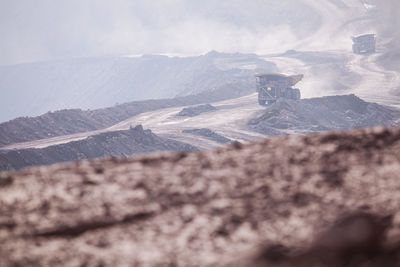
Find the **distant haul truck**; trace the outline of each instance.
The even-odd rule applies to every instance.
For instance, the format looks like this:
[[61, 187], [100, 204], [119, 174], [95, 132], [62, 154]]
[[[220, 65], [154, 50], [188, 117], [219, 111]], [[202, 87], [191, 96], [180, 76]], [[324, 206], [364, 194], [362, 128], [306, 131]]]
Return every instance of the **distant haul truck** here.
[[375, 34], [364, 34], [366, 35], [355, 36], [357, 37], [352, 37], [353, 42], [353, 46], [352, 46], [354, 54], [368, 54], [375, 53], [376, 51], [376, 39]]
[[269, 73], [263, 73], [259, 74], [256, 74], [257, 83], [258, 101], [260, 105], [273, 104], [277, 99], [282, 98], [296, 100], [300, 100], [301, 96], [300, 90], [296, 88], [291, 88], [303, 79], [304, 75], [295, 75], [289, 76], [281, 74]]

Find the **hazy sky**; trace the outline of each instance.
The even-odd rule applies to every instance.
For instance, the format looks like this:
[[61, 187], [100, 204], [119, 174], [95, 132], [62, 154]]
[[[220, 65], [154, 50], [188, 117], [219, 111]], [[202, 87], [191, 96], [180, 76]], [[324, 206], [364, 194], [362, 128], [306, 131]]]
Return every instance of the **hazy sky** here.
[[81, 0], [0, 0], [0, 65], [74, 57], [108, 55], [156, 53], [200, 54], [213, 50], [228, 52], [267, 52], [277, 49], [284, 50], [286, 45], [290, 49], [290, 43], [314, 30], [318, 24], [320, 18], [307, 6], [296, 0], [232, 0], [226, 1], [214, 0]]

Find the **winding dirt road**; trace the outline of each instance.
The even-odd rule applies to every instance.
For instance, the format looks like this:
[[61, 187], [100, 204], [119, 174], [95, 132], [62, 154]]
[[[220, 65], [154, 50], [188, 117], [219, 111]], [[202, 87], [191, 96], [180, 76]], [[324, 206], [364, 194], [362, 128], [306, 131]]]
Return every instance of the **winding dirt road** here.
[[[318, 0], [303, 0], [318, 12], [323, 20], [318, 30], [296, 44], [293, 48], [306, 50], [315, 49], [319, 52], [336, 53], [338, 57], [346, 57], [347, 61], [343, 67], [355, 78], [350, 81], [348, 90], [341, 92], [341, 94], [353, 93], [368, 101], [400, 108], [400, 97], [394, 97], [392, 93], [400, 91], [400, 73], [384, 69], [377, 61], [382, 52], [378, 48], [378, 53], [371, 55], [352, 55], [349, 28], [350, 24], [354, 30], [360, 22], [356, 19], [366, 12], [360, 0], [347, 0], [345, 8]], [[257, 97], [255, 93], [241, 98], [213, 103], [217, 110], [194, 117], [179, 117], [175, 115], [184, 107], [169, 108], [144, 113], [133, 117], [108, 128], [91, 132], [81, 133], [15, 144], [4, 147], [1, 149], [13, 149], [40, 148], [80, 140], [99, 133], [126, 129], [141, 123], [145, 128], [150, 129], [157, 135], [189, 143], [203, 149], [216, 147], [220, 144], [205, 138], [184, 133], [181, 132], [186, 129], [201, 128], [208, 128], [230, 139], [245, 142], [256, 140], [265, 136], [248, 130], [245, 125], [247, 120], [263, 108], [257, 105]], [[336, 93], [329, 89], [330, 79], [313, 74], [313, 68], [319, 68], [317, 64], [313, 65], [292, 57], [270, 55], [261, 57], [275, 63], [281, 72], [289, 74], [304, 73], [305, 77], [303, 81], [299, 83], [303, 97], [317, 97]], [[331, 69], [330, 72], [340, 78], [336, 69]], [[329, 42], [334, 37], [336, 43]]]
[[349, 55], [350, 59], [347, 67], [352, 71], [360, 75], [363, 79], [350, 91], [368, 101], [375, 102], [400, 108], [400, 97], [394, 96], [393, 93], [397, 91], [398, 92], [400, 88], [400, 73], [395, 71], [387, 70], [377, 63], [377, 60], [380, 55], [378, 52], [377, 54], [362, 56], [364, 55]]
[[[212, 103], [218, 110], [209, 112], [193, 117], [185, 117], [175, 116], [185, 107], [177, 107], [158, 110], [140, 114], [105, 129], [21, 143], [14, 144], [1, 148], [8, 149], [42, 148], [84, 139], [90, 136], [105, 132], [130, 129], [128, 128], [141, 123], [145, 129], [150, 129], [157, 135], [192, 144], [202, 149], [209, 149], [222, 145], [209, 139], [181, 132], [185, 129], [207, 128], [230, 139], [245, 142], [261, 139], [266, 136], [250, 131], [246, 126], [246, 121], [253, 117], [255, 113], [263, 109], [257, 102], [257, 94], [253, 94], [235, 99]], [[367, 56], [354, 55], [349, 53], [346, 67], [358, 78], [354, 80], [353, 87], [342, 93], [347, 94], [353, 93], [368, 101], [400, 108], [400, 97], [394, 97], [392, 92], [400, 87], [400, 73], [386, 70], [375, 62], [379, 54]], [[280, 56], [264, 57], [264, 59], [275, 62], [282, 72], [291, 73], [301, 72], [305, 74], [305, 79], [299, 83], [304, 97], [317, 97], [334, 93], [326, 90], [317, 92], [314, 88], [327, 88], [327, 81], [322, 77], [312, 76], [314, 66], [308, 65], [298, 59]]]
[[143, 113], [121, 122], [105, 129], [63, 136], [14, 144], [1, 148], [4, 149], [12, 149], [43, 148], [49, 146], [80, 140], [99, 133], [112, 131], [125, 130], [142, 123], [144, 128], [150, 129], [156, 134], [160, 136], [170, 138], [188, 143], [203, 149], [213, 148], [221, 145], [211, 140], [194, 135], [182, 133], [183, 130], [197, 128], [208, 128], [228, 138], [242, 142], [247, 142], [257, 140], [266, 136], [251, 131], [245, 128], [246, 121], [264, 108], [258, 105], [256, 93], [250, 95], [234, 99], [212, 103], [218, 110], [209, 112], [193, 117], [185, 117], [175, 116], [185, 107], [177, 107], [164, 109]]

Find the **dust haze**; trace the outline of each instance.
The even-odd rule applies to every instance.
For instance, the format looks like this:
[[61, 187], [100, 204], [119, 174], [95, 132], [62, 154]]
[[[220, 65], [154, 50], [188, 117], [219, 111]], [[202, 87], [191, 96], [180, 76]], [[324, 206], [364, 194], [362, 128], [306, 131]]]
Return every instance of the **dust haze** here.
[[382, 1], [376, 1], [377, 9], [377, 14], [376, 21], [378, 25], [379, 34], [388, 39], [392, 39], [392, 44], [396, 46], [397, 48], [400, 47], [400, 31], [397, 29], [400, 29], [400, 2], [395, 0], [386, 0]]
[[56, 1], [45, 0], [33, 1], [21, 0], [17, 1], [1, 1], [0, 6], [0, 33], [2, 37], [0, 44], [0, 65], [12, 64], [65, 58], [131, 54], [167, 54], [198, 55], [213, 50], [224, 52], [254, 52], [261, 53], [289, 49], [292, 43], [316, 30], [320, 17], [307, 5], [299, 1], [250, 1], [238, 0], [223, 2], [209, 0], [200, 2], [177, 0], [137, 1], [122, 0], [110, 1]]

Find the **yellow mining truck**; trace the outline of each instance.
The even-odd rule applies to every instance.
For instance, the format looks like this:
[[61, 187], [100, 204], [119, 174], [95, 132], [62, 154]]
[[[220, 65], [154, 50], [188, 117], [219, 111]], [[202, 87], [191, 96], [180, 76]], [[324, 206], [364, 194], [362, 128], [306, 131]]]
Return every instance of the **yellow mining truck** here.
[[358, 54], [366, 54], [375, 53], [376, 51], [376, 39], [375, 34], [364, 34], [366, 35], [355, 36], [357, 37], [352, 37], [353, 43], [352, 50], [353, 48], [353, 53]]
[[291, 88], [303, 79], [304, 75], [295, 75], [289, 76], [281, 74], [271, 73], [261, 73], [255, 75], [257, 82], [256, 81], [258, 96], [258, 101], [260, 105], [273, 104], [277, 99], [282, 98], [295, 100], [299, 100], [301, 97], [300, 89], [296, 88]]

